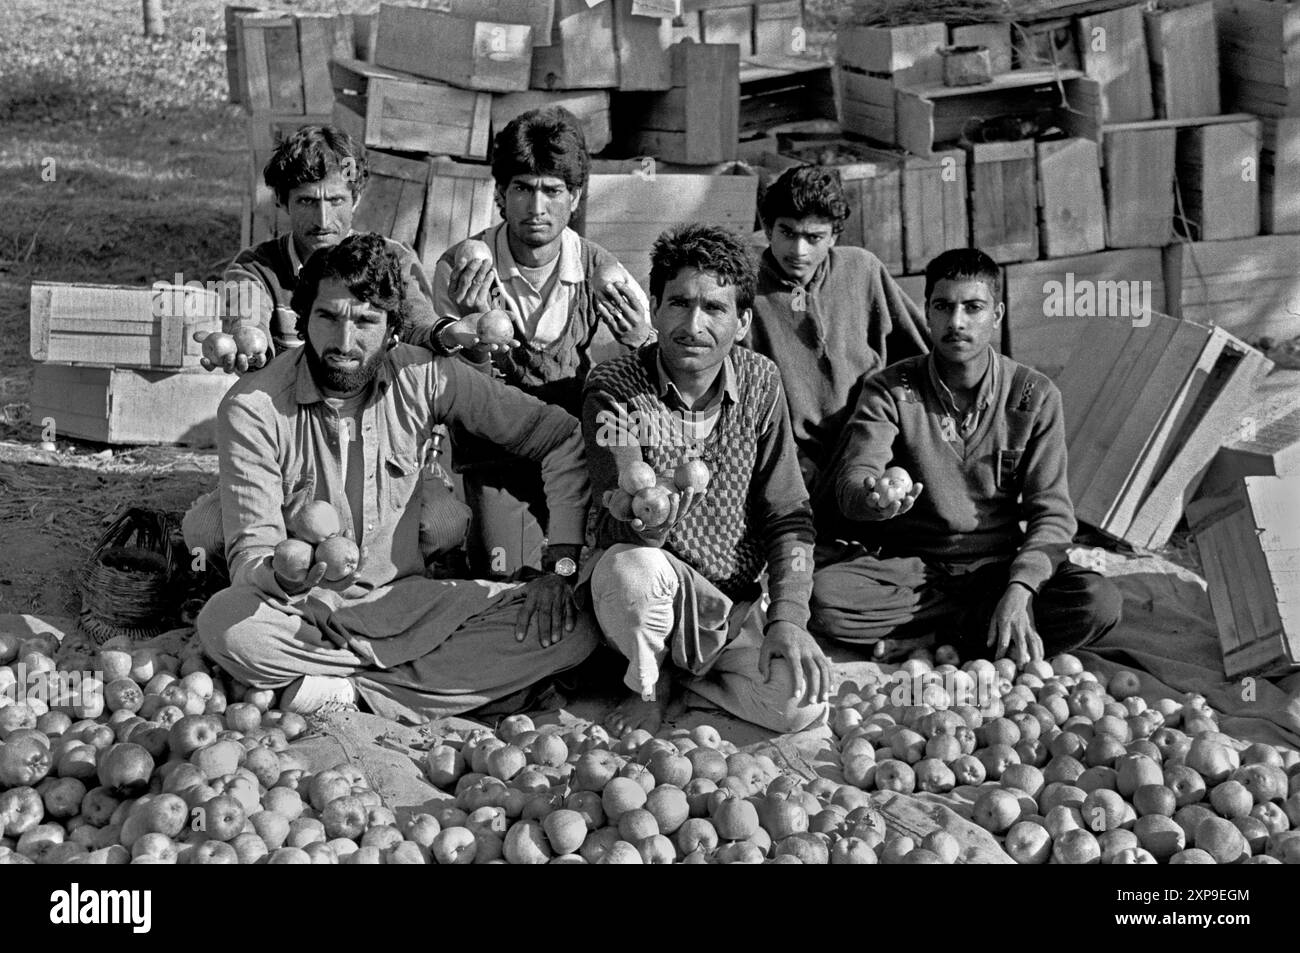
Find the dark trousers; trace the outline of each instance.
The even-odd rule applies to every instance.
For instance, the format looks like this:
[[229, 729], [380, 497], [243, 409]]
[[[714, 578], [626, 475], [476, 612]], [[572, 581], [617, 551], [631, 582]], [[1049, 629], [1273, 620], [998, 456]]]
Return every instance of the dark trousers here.
[[[991, 618], [1008, 585], [1010, 561], [992, 563], [967, 573], [953, 573], [917, 557], [876, 555], [859, 546], [836, 543], [818, 547], [810, 626], [814, 635], [866, 647], [882, 639], [906, 640], [936, 637], [938, 644], [953, 644], [963, 659], [992, 655], [987, 642]], [[1048, 657], [1097, 641], [1120, 621], [1122, 598], [1116, 586], [1100, 574], [1069, 562], [1065, 545], [1045, 548], [1053, 562], [1054, 572], [1031, 600], [1031, 614]]]
[[531, 461], [519, 460], [508, 466], [475, 467], [461, 473], [466, 502], [473, 514], [467, 541], [467, 552], [470, 570], [476, 578], [504, 578], [512, 576], [524, 566], [540, 570], [548, 515], [540, 467]]

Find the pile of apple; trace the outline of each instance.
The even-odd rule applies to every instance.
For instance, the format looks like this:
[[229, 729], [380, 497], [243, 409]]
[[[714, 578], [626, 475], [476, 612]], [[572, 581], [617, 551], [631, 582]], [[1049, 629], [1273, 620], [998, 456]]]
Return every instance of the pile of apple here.
[[619, 473], [618, 487], [610, 493], [606, 505], [614, 517], [624, 522], [639, 518], [647, 529], [659, 528], [666, 522], [672, 511], [673, 498], [688, 490], [700, 495], [706, 491], [711, 475], [707, 465], [701, 459], [689, 459], [680, 463], [671, 475], [662, 477], [648, 464], [642, 461], [632, 462]]
[[[862, 789], [944, 794], [963, 784], [974, 799], [972, 820], [1001, 839], [1007, 853], [1019, 863], [1300, 863], [1300, 756], [1259, 742], [1242, 749], [1218, 730], [1216, 717], [1201, 695], [1144, 700], [1136, 673], [1122, 669], [1105, 684], [1070, 654], [1017, 667], [1009, 660], [974, 660], [957, 669], [951, 647], [941, 647], [933, 657], [919, 650], [891, 678], [875, 666], [863, 685], [845, 683], [835, 701], [830, 724], [838, 739], [844, 780]], [[981, 682], [992, 691], [976, 692]]]
[[329, 502], [317, 500], [304, 505], [291, 516], [286, 527], [290, 536], [275, 546], [272, 558], [273, 569], [284, 579], [301, 584], [317, 564], [323, 564], [323, 578], [332, 582], [344, 580], [354, 574], [360, 565], [360, 552], [353, 539], [340, 535], [341, 527], [337, 512]]

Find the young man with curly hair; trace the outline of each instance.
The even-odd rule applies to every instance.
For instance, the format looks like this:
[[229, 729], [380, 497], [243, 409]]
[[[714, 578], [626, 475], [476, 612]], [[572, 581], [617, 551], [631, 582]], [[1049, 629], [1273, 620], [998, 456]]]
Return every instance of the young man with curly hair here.
[[904, 294], [876, 256], [865, 249], [835, 244], [850, 213], [838, 172], [830, 167], [806, 165], [789, 169], [767, 188], [760, 205], [760, 216], [770, 243], [761, 255], [752, 326], [746, 344], [777, 363], [784, 383], [801, 470], [810, 493], [815, 499], [820, 478], [853, 403], [855, 388], [862, 376], [896, 361], [927, 352], [930, 338], [920, 309]]
[[[326, 704], [362, 701], [382, 716], [411, 721], [468, 711], [522, 690], [581, 661], [596, 645], [593, 625], [576, 610], [564, 579], [549, 574], [526, 585], [426, 578], [418, 543], [420, 461], [432, 427], [451, 423], [540, 466], [556, 543], [580, 545], [590, 499], [579, 423], [564, 411], [492, 380], [463, 364], [398, 341], [406, 320], [406, 276], [399, 258], [381, 236], [363, 233], [316, 251], [304, 267], [291, 299], [302, 346], [280, 356], [258, 373], [246, 375], [226, 394], [218, 413], [221, 508], [229, 547], [232, 586], [211, 598], [196, 622], [207, 653], [240, 681], [258, 688], [286, 689], [281, 707], [306, 714]], [[349, 571], [324, 560], [297, 570], [272, 556], [296, 513], [315, 500], [330, 504], [345, 536], [359, 548], [359, 562]]]
[[[623, 681], [635, 694], [608, 717], [611, 729], [658, 728], [677, 684], [736, 716], [780, 732], [799, 731], [822, 719], [829, 687], [829, 663], [807, 631], [812, 574], [813, 523], [806, 490], [800, 476], [779, 374], [771, 360], [736, 345], [750, 326], [755, 277], [744, 242], [722, 228], [696, 224], [661, 235], [653, 247], [650, 284], [657, 343], [594, 368], [585, 385], [582, 418], [595, 500], [605, 502], [595, 516], [596, 548], [584, 570], [580, 598], [590, 599], [603, 635], [628, 661]], [[711, 473], [704, 493], [674, 492], [668, 517], [658, 527], [632, 516], [613, 494], [623, 476], [642, 462], [670, 485], [676, 468], [685, 460], [702, 460]], [[766, 569], [771, 604], [763, 606], [760, 578]]]

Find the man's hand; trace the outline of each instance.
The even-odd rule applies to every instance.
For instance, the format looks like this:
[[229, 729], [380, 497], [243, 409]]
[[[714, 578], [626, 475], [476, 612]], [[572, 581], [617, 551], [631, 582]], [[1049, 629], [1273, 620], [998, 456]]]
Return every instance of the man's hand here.
[[891, 501], [876, 490], [877, 479], [868, 475], [864, 480], [864, 487], [869, 492], [867, 507], [857, 515], [868, 521], [883, 521], [906, 513], [912, 508], [923, 489], [923, 483], [915, 483], [903, 498]]
[[1043, 643], [1034, 626], [1030, 611], [1032, 592], [1017, 582], [1009, 585], [997, 606], [990, 622], [987, 644], [995, 649], [994, 658], [1000, 658], [1007, 654], [1020, 665], [1030, 659], [1041, 660], [1044, 655]]
[[[267, 355], [265, 353], [256, 355], [229, 354], [218, 364], [202, 356], [199, 363], [205, 370], [212, 371], [219, 367], [227, 374], [237, 373], [241, 374], [260, 369], [268, 363]], [[195, 331], [192, 336], [195, 341], [201, 343], [207, 332]]]
[[776, 621], [769, 624], [766, 628], [759, 659], [759, 672], [765, 682], [770, 680], [773, 657], [784, 657], [791, 666], [795, 698], [805, 705], [827, 701], [831, 680], [830, 663], [811, 635], [805, 630], [790, 622]]
[[[707, 491], [697, 491], [692, 489], [670, 491], [670, 510], [667, 518], [660, 526], [648, 527], [640, 518], [633, 516], [628, 520], [622, 520], [638, 533], [650, 539], [660, 541], [668, 536], [678, 526], [705, 495]], [[607, 491], [601, 503], [608, 508], [612, 494], [618, 491]], [[622, 518], [611, 509], [611, 513], [617, 520]]]
[[638, 299], [626, 290], [626, 281], [610, 282], [605, 288], [597, 291], [595, 297], [595, 309], [598, 316], [608, 327], [616, 340], [630, 347], [640, 347], [650, 336], [650, 325]]
[[[468, 351], [473, 352], [473, 356], [482, 358], [498, 352], [506, 352], [521, 345], [517, 336], [506, 343], [486, 344], [480, 341], [477, 331], [477, 324], [480, 314], [474, 313], [457, 320], [452, 324], [445, 325], [439, 332], [442, 344], [448, 346], [459, 346]], [[515, 333], [519, 336], [520, 330], [516, 323]], [[512, 313], [512, 322], [516, 321]]]
[[274, 572], [274, 577], [277, 583], [286, 595], [292, 596], [306, 592], [318, 585], [322, 580], [328, 567], [326, 563], [322, 561], [313, 565], [301, 581], [288, 580], [278, 572]]
[[573, 601], [571, 588], [563, 577], [553, 574], [547, 574], [526, 584], [526, 599], [517, 616], [515, 639], [521, 643], [535, 632], [544, 648], [554, 645], [561, 640], [564, 634], [573, 630], [576, 624], [576, 608]]
[[453, 268], [449, 278], [449, 294], [452, 300], [463, 313], [481, 313], [494, 308], [494, 294], [499, 284], [499, 279], [493, 262], [484, 258], [472, 259], [460, 268]]

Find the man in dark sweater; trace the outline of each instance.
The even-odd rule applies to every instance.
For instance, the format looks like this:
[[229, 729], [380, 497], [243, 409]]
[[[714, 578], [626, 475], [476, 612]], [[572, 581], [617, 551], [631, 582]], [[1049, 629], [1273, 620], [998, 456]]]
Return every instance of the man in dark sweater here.
[[776, 362], [782, 377], [802, 473], [811, 495], [816, 495], [819, 474], [823, 472], [854, 402], [856, 386], [864, 375], [897, 361], [928, 352], [930, 337], [920, 310], [895, 283], [877, 257], [865, 249], [835, 245], [850, 213], [838, 172], [832, 167], [805, 165], [788, 169], [767, 189], [759, 210], [770, 245], [761, 255], [753, 323], [745, 343]]
[[[607, 502], [595, 512], [596, 549], [584, 568], [578, 597], [590, 600], [605, 638], [628, 660], [624, 682], [636, 695], [618, 708], [606, 722], [615, 730], [659, 728], [677, 675], [691, 691], [739, 717], [781, 732], [803, 730], [823, 717], [829, 687], [829, 664], [807, 630], [812, 574], [813, 521], [798, 467], [779, 375], [772, 361], [735, 345], [748, 327], [754, 284], [753, 266], [740, 239], [720, 228], [690, 224], [658, 238], [652, 254], [651, 301], [658, 342], [595, 368], [585, 382], [582, 421], [595, 500]], [[670, 487], [677, 467], [686, 460], [703, 460], [711, 476], [704, 492], [674, 491], [667, 519], [651, 527], [628, 511], [623, 482], [644, 462]], [[759, 577], [766, 567], [771, 604], [764, 609]]]
[[[996, 353], [992, 345], [1003, 317], [998, 266], [976, 249], [956, 249], [940, 254], [926, 270], [927, 313], [936, 348], [930, 355], [901, 361], [869, 377], [844, 431], [819, 507], [819, 549], [813, 599], [813, 628], [819, 635], [879, 649], [883, 640], [910, 640], [939, 634], [939, 641], [955, 644], [963, 657], [987, 654], [1024, 659], [1054, 655], [1097, 640], [1119, 621], [1121, 601], [1117, 588], [1105, 578], [1070, 562], [1065, 552], [1077, 527], [1067, 485], [1065, 433], [1059, 390], [1044, 375]], [[897, 482], [889, 467], [901, 467], [915, 483]]]

